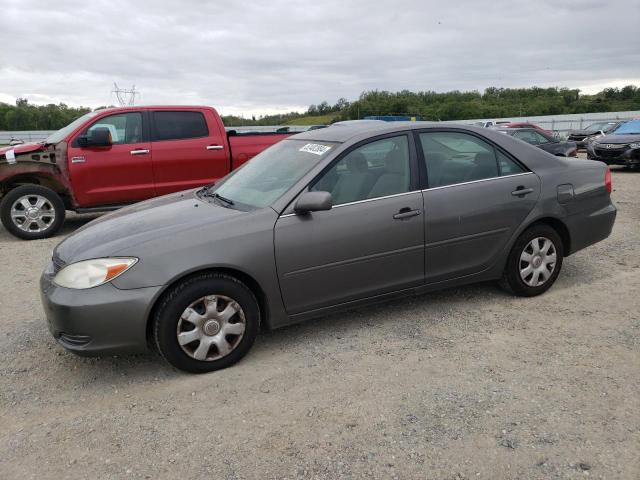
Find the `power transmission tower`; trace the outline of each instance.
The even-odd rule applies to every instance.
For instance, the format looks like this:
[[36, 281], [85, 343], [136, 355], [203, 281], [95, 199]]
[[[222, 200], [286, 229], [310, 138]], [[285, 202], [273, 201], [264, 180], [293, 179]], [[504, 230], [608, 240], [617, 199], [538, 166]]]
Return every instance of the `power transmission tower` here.
[[125, 89], [119, 88], [116, 82], [114, 82], [114, 89], [112, 93], [116, 93], [115, 94], [120, 106], [133, 106], [135, 101], [135, 96], [140, 94], [135, 88], [134, 84], [131, 89]]

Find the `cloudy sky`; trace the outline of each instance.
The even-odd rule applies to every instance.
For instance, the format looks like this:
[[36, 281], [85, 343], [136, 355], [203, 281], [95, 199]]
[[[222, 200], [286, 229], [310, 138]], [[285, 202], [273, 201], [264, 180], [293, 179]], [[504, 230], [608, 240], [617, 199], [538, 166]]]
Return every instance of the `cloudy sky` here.
[[210, 104], [224, 113], [249, 115], [304, 109], [310, 104], [326, 100], [333, 104], [340, 96], [354, 100], [364, 90], [482, 90], [487, 87], [570, 86], [591, 93], [607, 86], [640, 85], [640, 1], [614, 1], [454, 1], [370, 0], [168, 1], [162, 0], [142, 1], [0, 0], [0, 101], [13, 103], [17, 97], [27, 97], [31, 103], [64, 103], [94, 107], [117, 102], [112, 92], [114, 80], [122, 87], [136, 86], [140, 93], [136, 103]]

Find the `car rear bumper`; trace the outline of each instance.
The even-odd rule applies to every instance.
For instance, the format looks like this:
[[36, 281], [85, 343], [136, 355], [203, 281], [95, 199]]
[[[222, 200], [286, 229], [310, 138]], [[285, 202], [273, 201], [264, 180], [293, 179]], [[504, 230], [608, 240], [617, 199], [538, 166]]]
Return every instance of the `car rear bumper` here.
[[569, 255], [607, 238], [611, 233], [617, 214], [617, 209], [611, 202], [607, 206], [591, 213], [587, 214], [585, 212], [569, 216], [566, 222], [570, 233], [571, 243], [571, 249]]
[[146, 327], [149, 310], [161, 287], [155, 287], [127, 290], [120, 290], [109, 283], [86, 290], [75, 290], [56, 286], [52, 281], [52, 268], [50, 265], [42, 275], [40, 285], [42, 303], [49, 329], [54, 338], [66, 349], [78, 354], [88, 356], [143, 351], [147, 348]]

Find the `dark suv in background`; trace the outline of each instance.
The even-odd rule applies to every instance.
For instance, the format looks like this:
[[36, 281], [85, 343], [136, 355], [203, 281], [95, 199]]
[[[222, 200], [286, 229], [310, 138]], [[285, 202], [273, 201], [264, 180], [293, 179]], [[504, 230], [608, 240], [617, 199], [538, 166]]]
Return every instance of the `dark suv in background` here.
[[561, 141], [550, 135], [540, 130], [533, 128], [507, 128], [503, 129], [499, 129], [500, 132], [521, 140], [556, 156], [573, 157], [577, 157], [577, 147], [575, 142], [567, 141]]
[[624, 165], [628, 167], [640, 167], [640, 119], [626, 122], [611, 133], [601, 137], [594, 141], [587, 144], [587, 154], [588, 158], [602, 161], [610, 165]]
[[608, 121], [600, 122], [594, 123], [580, 130], [574, 130], [570, 132], [567, 139], [576, 142], [578, 148], [586, 148], [588, 142], [595, 137], [610, 133], [612, 132], [624, 122]]

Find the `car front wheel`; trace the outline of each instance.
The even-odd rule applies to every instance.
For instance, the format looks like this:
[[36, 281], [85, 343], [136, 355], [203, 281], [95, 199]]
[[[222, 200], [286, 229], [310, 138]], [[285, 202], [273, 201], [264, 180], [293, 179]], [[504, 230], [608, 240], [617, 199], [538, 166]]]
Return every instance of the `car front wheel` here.
[[237, 279], [224, 274], [206, 273], [189, 279], [170, 290], [158, 308], [154, 320], [154, 335], [156, 346], [165, 359], [176, 368], [193, 373], [204, 373], [228, 367], [240, 360], [250, 349], [259, 331], [260, 311], [257, 300], [249, 288]]
[[523, 232], [514, 245], [509, 255], [501, 283], [504, 288], [519, 296], [535, 296], [543, 293], [551, 287], [556, 280], [561, 269], [564, 254], [562, 241], [556, 230], [547, 225], [536, 225]]

